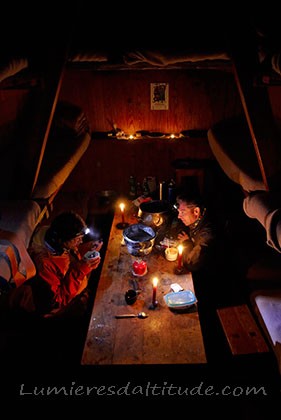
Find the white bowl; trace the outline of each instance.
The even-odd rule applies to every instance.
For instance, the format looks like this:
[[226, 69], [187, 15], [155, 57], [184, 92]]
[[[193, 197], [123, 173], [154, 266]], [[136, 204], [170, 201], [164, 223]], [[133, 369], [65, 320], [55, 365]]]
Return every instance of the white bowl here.
[[91, 250], [86, 252], [83, 258], [86, 261], [90, 261], [95, 259], [99, 257], [100, 257], [100, 253], [99, 252], [94, 250]]
[[178, 249], [175, 247], [169, 247], [165, 249], [165, 256], [168, 261], [175, 261], [177, 259], [178, 255]]

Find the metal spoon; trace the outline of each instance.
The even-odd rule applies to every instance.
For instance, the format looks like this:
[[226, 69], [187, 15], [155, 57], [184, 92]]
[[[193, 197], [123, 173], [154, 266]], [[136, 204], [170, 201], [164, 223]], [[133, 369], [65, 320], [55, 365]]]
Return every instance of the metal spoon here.
[[114, 317], [118, 319], [123, 318], [138, 318], [143, 319], [148, 317], [148, 315], [144, 312], [140, 312], [137, 314], [125, 314], [117, 315]]

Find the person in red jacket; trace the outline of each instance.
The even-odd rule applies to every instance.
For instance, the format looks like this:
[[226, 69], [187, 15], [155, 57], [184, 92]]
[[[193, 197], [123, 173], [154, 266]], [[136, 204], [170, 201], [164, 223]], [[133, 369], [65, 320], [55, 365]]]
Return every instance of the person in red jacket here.
[[36, 267], [36, 275], [17, 288], [12, 289], [5, 298], [4, 307], [10, 310], [46, 318], [55, 316], [78, 317], [83, 316], [87, 310], [91, 294], [88, 282], [91, 272], [99, 266], [101, 259], [99, 253], [93, 258], [86, 258], [90, 251], [99, 251], [104, 243], [91, 240], [85, 241], [89, 230], [85, 222], [77, 213], [70, 211], [64, 211], [55, 218], [50, 226], [41, 226], [34, 234], [28, 251]]

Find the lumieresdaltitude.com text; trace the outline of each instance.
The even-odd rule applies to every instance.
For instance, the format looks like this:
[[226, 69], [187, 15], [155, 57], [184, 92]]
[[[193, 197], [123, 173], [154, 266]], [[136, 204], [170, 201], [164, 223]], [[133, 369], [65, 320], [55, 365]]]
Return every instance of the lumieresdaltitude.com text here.
[[69, 385], [43, 386], [42, 385], [34, 386], [26, 385], [22, 383], [19, 390], [19, 395], [23, 397], [32, 396], [50, 396], [93, 397], [126, 396], [159, 397], [163, 396], [170, 397], [176, 396], [185, 397], [203, 396], [206, 397], [218, 396], [227, 397], [267, 396], [267, 392], [265, 386], [234, 386], [226, 385], [222, 386], [206, 385], [203, 381], [196, 385], [189, 387], [175, 385], [167, 382], [159, 383], [148, 382], [144, 385], [139, 385], [128, 382], [123, 386], [113, 384], [104, 386], [102, 385], [94, 386], [80, 384], [73, 381]]

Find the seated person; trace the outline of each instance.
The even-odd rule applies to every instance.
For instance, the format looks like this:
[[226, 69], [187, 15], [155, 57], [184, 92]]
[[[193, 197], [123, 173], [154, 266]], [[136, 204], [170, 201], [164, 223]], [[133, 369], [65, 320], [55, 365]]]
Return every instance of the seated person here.
[[[182, 262], [185, 269], [191, 272], [194, 283], [194, 288], [198, 303], [203, 335], [207, 338], [212, 330], [212, 337], [207, 341], [213, 344], [217, 323], [216, 308], [224, 299], [224, 285], [226, 277], [223, 274], [224, 258], [220, 252], [221, 244], [218, 233], [217, 227], [213, 222], [211, 216], [204, 205], [200, 197], [190, 196], [184, 193], [177, 196], [176, 200], [178, 211], [179, 224], [177, 230], [178, 234], [177, 239], [183, 246]], [[205, 350], [209, 353], [213, 351], [212, 344], [209, 348]]]
[[57, 314], [73, 313], [74, 317], [76, 309], [80, 311], [87, 301], [90, 293], [87, 289], [89, 273], [100, 265], [100, 256], [93, 259], [87, 259], [83, 258], [84, 254], [88, 251], [93, 249], [99, 251], [102, 246], [102, 242], [91, 242], [83, 243], [83, 239], [88, 230], [85, 221], [77, 214], [70, 211], [65, 211], [57, 216], [53, 221], [49, 227], [44, 226], [35, 233], [29, 249], [29, 253], [35, 264], [37, 273], [35, 277], [13, 291], [10, 297], [10, 309], [19, 308], [31, 313], [35, 313], [42, 316], [47, 317]]
[[182, 259], [184, 267], [189, 271], [193, 272], [201, 270], [206, 270], [211, 267], [214, 258], [217, 243], [216, 239], [215, 228], [208, 215], [207, 209], [204, 206], [200, 197], [190, 196], [184, 193], [177, 196], [176, 200], [178, 212], [178, 218], [181, 222], [179, 226], [179, 232], [177, 238], [179, 242], [183, 245], [183, 252]]

